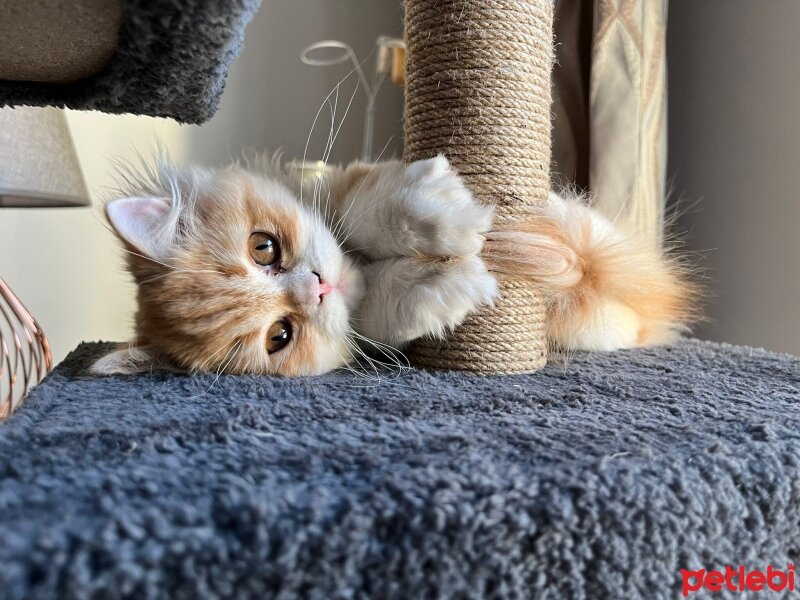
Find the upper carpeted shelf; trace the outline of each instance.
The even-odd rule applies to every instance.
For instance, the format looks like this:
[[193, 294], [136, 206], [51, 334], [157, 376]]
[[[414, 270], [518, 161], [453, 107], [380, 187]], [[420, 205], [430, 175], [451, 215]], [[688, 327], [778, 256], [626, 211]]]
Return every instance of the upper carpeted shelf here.
[[129, 113], [172, 118], [184, 123], [203, 123], [217, 111], [230, 64], [242, 48], [245, 27], [259, 6], [261, 0], [89, 0], [79, 3], [63, 0], [32, 2], [28, 0], [8, 0], [0, 10], [7, 13], [0, 21], [0, 105], [55, 106], [112, 113]]

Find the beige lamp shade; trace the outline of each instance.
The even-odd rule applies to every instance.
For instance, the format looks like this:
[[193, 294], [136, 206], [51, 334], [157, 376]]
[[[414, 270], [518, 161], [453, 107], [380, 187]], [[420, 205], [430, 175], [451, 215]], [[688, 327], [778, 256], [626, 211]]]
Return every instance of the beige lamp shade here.
[[62, 110], [54, 108], [22, 107], [1, 107], [0, 112], [0, 207], [49, 207], [86, 206], [91, 203], [65, 115]]

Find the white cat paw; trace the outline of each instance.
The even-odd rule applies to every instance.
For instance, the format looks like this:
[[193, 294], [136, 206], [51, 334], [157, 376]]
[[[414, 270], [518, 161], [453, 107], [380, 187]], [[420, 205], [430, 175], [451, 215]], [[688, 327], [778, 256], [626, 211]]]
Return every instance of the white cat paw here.
[[482, 260], [476, 256], [446, 259], [432, 265], [421, 276], [418, 284], [409, 290], [409, 300], [415, 306], [414, 313], [402, 334], [409, 340], [426, 336], [443, 337], [483, 305], [491, 304], [498, 295], [497, 281], [487, 270]]
[[367, 295], [356, 314], [354, 322], [361, 332], [373, 339], [395, 345], [403, 345], [415, 339], [427, 336], [441, 337], [458, 325], [471, 313], [477, 311], [481, 306], [493, 303], [498, 294], [497, 281], [487, 270], [483, 261], [476, 256], [437, 259], [423, 258], [394, 258], [367, 265], [364, 271], [370, 283]]
[[476, 311], [482, 306], [492, 304], [498, 294], [497, 280], [488, 272], [483, 261], [477, 255], [440, 260], [421, 267], [414, 277], [403, 298], [403, 303], [409, 308], [405, 313], [406, 318], [398, 320], [400, 341], [408, 341], [427, 336], [443, 337], [463, 321], [470, 314]]
[[441, 155], [434, 158], [414, 162], [406, 167], [400, 213], [393, 216], [398, 219], [398, 232], [408, 247], [416, 253], [432, 256], [469, 256], [479, 254], [483, 245], [484, 239], [482, 234], [490, 230], [494, 215], [494, 208], [477, 204], [461, 177], [453, 170], [445, 157]]

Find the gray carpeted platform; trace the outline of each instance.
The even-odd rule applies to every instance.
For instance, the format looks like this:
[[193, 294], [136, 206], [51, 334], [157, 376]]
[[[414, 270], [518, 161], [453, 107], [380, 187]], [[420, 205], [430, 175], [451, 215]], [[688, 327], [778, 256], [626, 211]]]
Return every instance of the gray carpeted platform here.
[[689, 341], [673, 348], [578, 356], [535, 375], [488, 377], [412, 372], [395, 381], [369, 388], [346, 373], [306, 379], [239, 377], [189, 377], [159, 373], [135, 378], [94, 379], [82, 372], [100, 346], [83, 344], [34, 391], [27, 404], [0, 430], [0, 598], [81, 598], [356, 597], [663, 598], [679, 596], [680, 568], [783, 565], [800, 557], [800, 360], [759, 350]]
[[216, 112], [224, 87], [229, 66], [242, 47], [245, 27], [259, 6], [261, 0], [122, 0], [122, 15], [118, 48], [109, 66], [96, 75], [71, 83], [44, 83], [0, 80], [0, 106], [13, 105], [55, 106], [112, 113], [131, 113], [172, 118], [185, 123], [202, 123]]

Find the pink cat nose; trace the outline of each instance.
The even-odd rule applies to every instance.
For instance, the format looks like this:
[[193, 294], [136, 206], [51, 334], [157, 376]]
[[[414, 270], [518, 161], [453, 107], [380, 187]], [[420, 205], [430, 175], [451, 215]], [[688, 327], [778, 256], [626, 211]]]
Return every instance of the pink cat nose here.
[[321, 275], [315, 271], [311, 272], [318, 277], [318, 295], [321, 302], [322, 297], [334, 290], [333, 286], [323, 280]]

